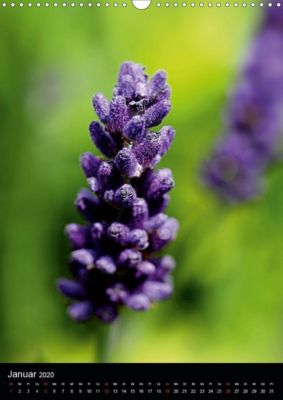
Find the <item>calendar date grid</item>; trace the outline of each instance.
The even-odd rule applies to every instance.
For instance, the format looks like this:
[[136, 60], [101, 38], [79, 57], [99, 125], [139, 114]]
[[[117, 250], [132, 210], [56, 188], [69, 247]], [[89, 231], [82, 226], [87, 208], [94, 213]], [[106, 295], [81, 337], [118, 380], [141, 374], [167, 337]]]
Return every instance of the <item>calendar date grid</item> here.
[[176, 395], [245, 395], [271, 395], [275, 394], [275, 387], [274, 382], [256, 381], [213, 381], [191, 380], [175, 381], [177, 380], [155, 381], [139, 380], [111, 381], [107, 380], [103, 381], [91, 380], [65, 381], [24, 381], [10, 380], [8, 383], [8, 391], [10, 395], [46, 394], [51, 395], [61, 394], [76, 395], [82, 394], [97, 395], [140, 395], [144, 394], [149, 395], [161, 395], [165, 394]]

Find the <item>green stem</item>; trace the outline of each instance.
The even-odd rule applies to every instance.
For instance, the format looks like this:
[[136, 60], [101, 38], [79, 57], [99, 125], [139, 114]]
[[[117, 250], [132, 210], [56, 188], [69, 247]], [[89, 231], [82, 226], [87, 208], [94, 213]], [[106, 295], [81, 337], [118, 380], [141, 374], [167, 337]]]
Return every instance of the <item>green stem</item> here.
[[95, 339], [96, 339], [95, 357], [95, 362], [102, 363], [109, 362], [115, 345], [117, 341], [119, 334], [119, 330], [120, 322], [116, 321], [110, 325], [104, 325], [97, 327]]
[[107, 353], [108, 339], [110, 327], [111, 326], [105, 325], [101, 326], [97, 326], [96, 328], [95, 337], [95, 362], [102, 363], [107, 362]]

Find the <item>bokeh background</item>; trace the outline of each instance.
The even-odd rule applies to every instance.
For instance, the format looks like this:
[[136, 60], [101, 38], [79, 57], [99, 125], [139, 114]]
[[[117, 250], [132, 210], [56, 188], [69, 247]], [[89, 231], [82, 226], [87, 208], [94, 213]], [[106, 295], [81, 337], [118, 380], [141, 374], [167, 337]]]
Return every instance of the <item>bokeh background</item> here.
[[118, 8], [53, 8], [8, 8], [0, 10], [0, 224], [0, 360], [24, 362], [88, 362], [96, 360], [96, 324], [76, 324], [66, 317], [66, 301], [55, 291], [55, 279], [68, 273], [67, 259], [69, 249], [63, 230], [67, 223], [81, 221], [73, 205], [76, 192], [86, 184], [78, 162], [80, 153], [93, 150], [88, 133], [88, 125], [95, 117], [91, 102], [93, 93], [100, 91], [110, 97], [120, 63], [127, 59], [144, 64], [151, 75], [158, 68], [166, 68], [173, 91], [173, 109], [165, 121], [177, 129], [175, 143], [161, 164], [173, 169], [176, 181], [168, 213], [180, 219], [181, 227], [178, 238], [168, 249], [177, 259], [174, 296], [146, 313], [124, 312], [109, 351], [108, 360], [122, 362], [278, 362], [283, 360], [283, 203], [283, 166], [279, 164], [267, 172], [268, 190], [261, 200], [235, 207], [223, 206], [199, 184], [199, 163], [205, 157], [222, 128], [221, 118], [229, 91], [236, 81], [239, 69], [260, 18], [259, 9], [245, 8], [159, 8], [152, 6], [146, 11], [135, 10], [130, 4], [123, 9], [120, 2]]

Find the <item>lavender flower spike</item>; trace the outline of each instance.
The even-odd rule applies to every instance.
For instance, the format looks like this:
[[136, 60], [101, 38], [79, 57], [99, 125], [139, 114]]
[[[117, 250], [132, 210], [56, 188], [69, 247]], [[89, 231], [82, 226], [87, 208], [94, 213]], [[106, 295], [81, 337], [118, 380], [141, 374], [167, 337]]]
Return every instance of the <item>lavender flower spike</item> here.
[[152, 130], [150, 128], [158, 125], [170, 110], [170, 89], [166, 82], [166, 73], [160, 70], [149, 80], [141, 65], [129, 62], [121, 65], [117, 85], [114, 89], [112, 101], [107, 100], [100, 92], [93, 97], [93, 105], [100, 122], [94, 121], [90, 124], [90, 136], [96, 147], [104, 154], [100, 158], [87, 151], [79, 159], [90, 190], [82, 189], [77, 196], [76, 205], [79, 211], [86, 221], [85, 225], [69, 224], [65, 230], [72, 246], [70, 264], [73, 280], [61, 278], [58, 283], [58, 290], [74, 302], [68, 307], [69, 316], [76, 321], [84, 322], [95, 317], [105, 323], [110, 323], [117, 318], [122, 306], [138, 311], [148, 310], [154, 302], [166, 299], [170, 296], [173, 290], [171, 274], [176, 262], [169, 256], [159, 256], [157, 252], [175, 238], [178, 228], [178, 222], [164, 213], [169, 201], [168, 192], [175, 186], [171, 170], [166, 168], [155, 171], [153, 169], [169, 149], [175, 136], [174, 128], [167, 126]]
[[282, 117], [283, 105], [283, 8], [273, 7], [267, 7], [262, 26], [252, 44], [246, 64], [241, 74], [238, 85], [234, 90], [232, 94], [226, 118], [226, 134], [218, 141], [210, 158], [203, 165], [202, 174], [204, 183], [213, 190], [225, 201], [235, 203], [244, 201], [258, 197], [263, 191], [263, 171], [278, 158], [278, 150], [283, 123]]

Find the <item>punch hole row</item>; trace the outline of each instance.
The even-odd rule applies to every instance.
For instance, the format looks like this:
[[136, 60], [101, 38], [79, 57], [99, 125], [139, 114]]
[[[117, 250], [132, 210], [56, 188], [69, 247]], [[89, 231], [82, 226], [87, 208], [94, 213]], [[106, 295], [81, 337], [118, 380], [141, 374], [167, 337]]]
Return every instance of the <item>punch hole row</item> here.
[[175, 1], [169, 2], [152, 2], [148, 0], [133, 0], [129, 2], [59, 2], [4, 2], [0, 3], [1, 8], [38, 8], [42, 7], [67, 8], [90, 8], [95, 7], [100, 8], [104, 7], [108, 8], [113, 7], [115, 8], [120, 7], [134, 6], [135, 7], [134, 3], [143, 2], [147, 2], [151, 7], [154, 6], [159, 8], [164, 7], [168, 8], [171, 7], [179, 7], [202, 8], [209, 7], [207, 8], [215, 7], [219, 8], [224, 7], [233, 7], [237, 8], [241, 7], [245, 8], [250, 7], [254, 8], [257, 7], [283, 7], [283, 2], [231, 2], [227, 1], [222, 2], [218, 1], [214, 2], [179, 2]]
[[84, 8], [99, 7], [126, 7], [128, 3], [124, 2], [120, 3], [116, 2], [111, 3], [107, 2], [106, 3], [102, 2], [65, 2], [61, 3], [53, 2], [24, 2], [26, 3], [20, 2], [16, 3], [16, 2], [7, 3], [3, 2], [2, 4], [1, 2], [2, 7], [9, 7], [16, 8], [14, 7], [29, 8], [33, 8], [31, 7], [38, 8], [43, 7], [50, 8], [48, 7], [61, 8], [68, 8], [66, 7], [72, 8], [76, 7], [81, 8], [86, 7]]

